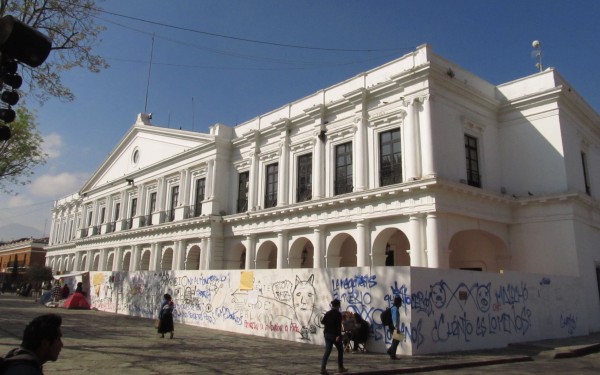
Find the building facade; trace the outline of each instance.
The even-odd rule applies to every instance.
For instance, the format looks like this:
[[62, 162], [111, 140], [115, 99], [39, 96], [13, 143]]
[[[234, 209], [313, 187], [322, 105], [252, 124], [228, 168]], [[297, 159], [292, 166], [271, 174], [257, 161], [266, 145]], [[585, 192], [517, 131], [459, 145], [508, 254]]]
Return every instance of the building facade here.
[[35, 239], [31, 238], [22, 239], [0, 244], [0, 281], [8, 287], [12, 284], [18, 284], [24, 281], [24, 276], [28, 268], [32, 265], [45, 265], [46, 259], [46, 251], [44, 248], [49, 245], [48, 238]]
[[306, 269], [351, 267], [404, 266], [448, 269], [463, 269], [502, 273], [509, 271], [577, 277], [594, 297], [587, 300], [584, 314], [590, 318], [589, 330], [600, 330], [599, 278], [600, 272], [600, 117], [553, 68], [502, 85], [493, 85], [432, 52], [426, 44], [396, 60], [233, 127], [216, 123], [207, 134], [154, 126], [147, 114], [140, 114], [136, 122], [80, 191], [55, 202], [46, 264], [58, 272], [93, 271]]

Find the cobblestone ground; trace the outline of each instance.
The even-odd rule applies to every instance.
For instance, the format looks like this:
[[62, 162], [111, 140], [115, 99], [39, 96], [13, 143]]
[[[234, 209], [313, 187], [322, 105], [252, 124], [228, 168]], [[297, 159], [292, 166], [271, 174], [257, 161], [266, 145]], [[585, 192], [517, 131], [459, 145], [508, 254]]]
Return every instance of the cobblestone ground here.
[[[190, 326], [176, 325], [175, 339], [161, 338], [156, 334], [151, 320], [96, 311], [82, 310], [51, 309], [35, 303], [33, 299], [0, 294], [0, 353], [4, 354], [19, 344], [24, 326], [34, 317], [43, 313], [56, 312], [63, 316], [64, 347], [57, 362], [45, 364], [45, 375], [96, 374], [318, 374], [323, 350], [322, 346], [238, 334]], [[401, 357], [396, 361], [390, 361], [386, 355], [371, 353], [345, 355], [345, 365], [352, 374], [384, 374], [426, 372], [437, 374], [537, 374], [541, 373], [552, 374], [569, 372], [575, 374], [596, 374], [600, 372], [600, 355], [596, 353], [581, 357], [566, 359], [554, 359], [554, 353], [565, 352], [600, 342], [600, 334], [566, 340], [541, 342], [496, 350], [413, 357]], [[336, 354], [335, 349], [329, 361], [330, 374], [336, 372]]]

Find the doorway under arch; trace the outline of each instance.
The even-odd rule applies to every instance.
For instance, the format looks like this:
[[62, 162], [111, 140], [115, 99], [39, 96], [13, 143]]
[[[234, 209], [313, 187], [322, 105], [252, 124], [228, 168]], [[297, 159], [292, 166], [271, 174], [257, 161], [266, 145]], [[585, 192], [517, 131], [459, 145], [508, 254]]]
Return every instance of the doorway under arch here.
[[277, 265], [277, 246], [271, 241], [266, 241], [265, 243], [261, 244], [257, 251], [256, 258], [256, 269], [275, 269]]
[[510, 255], [505, 242], [497, 236], [489, 232], [481, 230], [466, 230], [455, 233], [449, 243], [450, 254], [449, 265], [450, 269], [458, 269], [475, 270], [493, 272], [499, 272], [506, 269], [509, 265]]
[[357, 243], [351, 235], [347, 233], [341, 233], [332, 238], [328, 248], [326, 259], [327, 268], [346, 267], [357, 267]]

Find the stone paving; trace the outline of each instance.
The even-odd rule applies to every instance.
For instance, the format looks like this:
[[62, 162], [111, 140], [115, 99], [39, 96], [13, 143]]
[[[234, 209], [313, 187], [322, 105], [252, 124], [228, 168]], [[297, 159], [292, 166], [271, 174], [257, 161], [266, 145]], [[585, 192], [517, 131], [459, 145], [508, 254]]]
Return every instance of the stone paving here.
[[[45, 364], [45, 374], [200, 374], [318, 374], [323, 350], [322, 346], [244, 335], [192, 326], [176, 325], [175, 339], [161, 338], [155, 333], [151, 320], [90, 310], [51, 309], [35, 303], [33, 299], [4, 294], [0, 296], [0, 353], [4, 354], [19, 344], [24, 326], [35, 316], [54, 311], [63, 316], [63, 348], [59, 361]], [[600, 333], [587, 336], [515, 345], [500, 349], [408, 357], [400, 355], [399, 360], [391, 361], [386, 355], [377, 353], [345, 354], [345, 365], [351, 374], [392, 374], [426, 372], [437, 374], [473, 374], [484, 373], [521, 374], [556, 373], [597, 374], [600, 370]], [[327, 366], [331, 374], [337, 372], [335, 348]]]

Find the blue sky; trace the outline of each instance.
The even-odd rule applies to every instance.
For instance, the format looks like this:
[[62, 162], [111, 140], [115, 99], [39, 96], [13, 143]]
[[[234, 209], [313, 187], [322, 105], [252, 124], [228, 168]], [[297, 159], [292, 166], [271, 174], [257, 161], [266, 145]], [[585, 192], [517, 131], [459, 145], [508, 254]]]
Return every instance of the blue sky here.
[[[0, 195], [0, 227], [13, 223], [31, 226], [48, 233], [53, 201], [77, 191], [109, 154], [134, 122], [137, 114], [146, 110], [153, 113], [153, 123], [159, 126], [206, 132], [213, 123], [238, 124], [401, 56], [426, 43], [433, 47], [434, 52], [454, 62], [491, 83], [498, 84], [536, 73], [532, 41], [541, 40], [544, 67], [554, 66], [596, 110], [600, 112], [600, 75], [595, 58], [600, 56], [600, 22], [600, 1], [519, 0], [405, 1], [376, 0], [352, 1], [231, 0], [211, 1], [105, 0], [97, 4], [108, 13], [101, 13], [97, 21], [107, 27], [96, 50], [110, 64], [110, 68], [97, 74], [77, 69], [67, 72], [62, 77], [76, 95], [75, 101], [66, 103], [51, 99], [43, 105], [29, 101], [28, 106], [37, 110], [37, 122], [50, 156], [47, 164], [37, 170], [31, 184], [21, 189], [18, 196]], [[153, 62], [148, 78], [153, 33], [154, 37]], [[245, 39], [267, 43], [248, 42], [239, 39]]]

